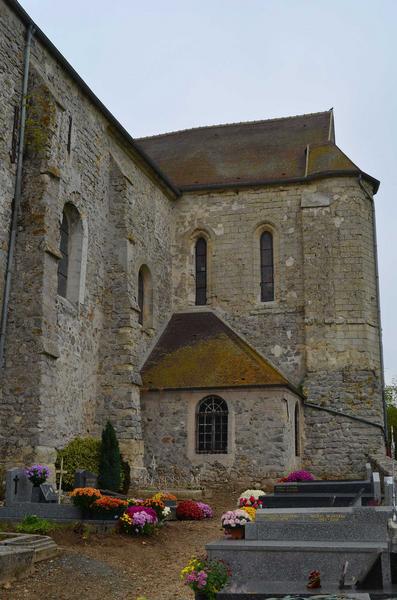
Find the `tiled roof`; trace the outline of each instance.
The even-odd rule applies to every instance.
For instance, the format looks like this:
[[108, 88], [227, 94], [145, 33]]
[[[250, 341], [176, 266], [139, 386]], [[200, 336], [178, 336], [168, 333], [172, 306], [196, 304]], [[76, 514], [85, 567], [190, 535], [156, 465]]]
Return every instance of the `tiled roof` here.
[[174, 314], [146, 362], [141, 372], [144, 389], [216, 388], [223, 387], [280, 385], [289, 386], [288, 380], [246, 342], [212, 312], [191, 312]]
[[[252, 185], [301, 179], [328, 174], [361, 174], [360, 170], [335, 144], [333, 117], [333, 110], [285, 118], [194, 128], [135, 140], [175, 185], [182, 190], [196, 189], [213, 186], [218, 187], [234, 185]], [[311, 155], [313, 147], [317, 148], [314, 169], [312, 163]], [[374, 183], [375, 187], [379, 182], [364, 174]], [[321, 153], [321, 160], [317, 159]]]

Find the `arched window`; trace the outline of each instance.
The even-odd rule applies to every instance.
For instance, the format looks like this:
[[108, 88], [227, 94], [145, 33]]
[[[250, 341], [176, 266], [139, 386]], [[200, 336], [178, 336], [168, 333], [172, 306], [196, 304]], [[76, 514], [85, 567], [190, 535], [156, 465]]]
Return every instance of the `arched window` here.
[[206, 305], [207, 301], [207, 242], [202, 236], [196, 241], [195, 252], [195, 276], [196, 288], [195, 305]]
[[299, 406], [297, 402], [295, 406], [294, 420], [294, 424], [295, 446], [295, 456], [300, 456], [300, 419]]
[[227, 453], [228, 427], [228, 408], [226, 402], [221, 398], [217, 396], [208, 396], [199, 403], [196, 421], [196, 447], [197, 453], [204, 453], [208, 454], [219, 453]]
[[150, 327], [152, 324], [152, 313], [153, 309], [152, 292], [152, 280], [150, 270], [146, 265], [142, 265], [138, 274], [138, 305], [140, 310], [138, 320], [140, 324], [146, 327]]
[[60, 250], [62, 257], [59, 261], [58, 266], [58, 294], [66, 298], [67, 292], [68, 267], [69, 259], [68, 255], [69, 239], [69, 226], [68, 219], [64, 211], [61, 225], [60, 230]]
[[273, 245], [273, 235], [268, 231], [264, 231], [260, 237], [261, 279], [261, 302], [274, 301], [274, 268]]
[[58, 294], [75, 304], [84, 302], [84, 290], [85, 268], [87, 249], [87, 237], [84, 232], [82, 220], [76, 207], [72, 203], [67, 203], [64, 207], [60, 229], [60, 249], [61, 257], [58, 264]]

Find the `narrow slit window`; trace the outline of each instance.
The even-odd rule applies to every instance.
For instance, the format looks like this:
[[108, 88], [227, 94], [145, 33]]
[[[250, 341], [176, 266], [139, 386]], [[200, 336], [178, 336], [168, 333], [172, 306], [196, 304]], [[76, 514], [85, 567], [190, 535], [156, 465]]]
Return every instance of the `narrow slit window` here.
[[261, 268], [261, 302], [268, 302], [274, 300], [274, 268], [273, 245], [273, 237], [271, 233], [267, 231], [262, 233], [260, 240]]
[[143, 325], [144, 303], [144, 278], [143, 273], [141, 268], [138, 275], [138, 305], [140, 310], [139, 315], [138, 322], [142, 325]]
[[60, 251], [62, 256], [58, 264], [58, 294], [63, 297], [67, 298], [68, 265], [69, 267], [69, 225], [67, 216], [64, 211], [62, 221], [60, 229]]
[[297, 403], [295, 407], [294, 422], [295, 446], [295, 456], [298, 457], [300, 456], [300, 423], [299, 406]]
[[201, 237], [196, 241], [195, 252], [195, 272], [196, 290], [195, 305], [206, 305], [207, 301], [207, 241]]
[[227, 453], [228, 443], [228, 408], [226, 402], [221, 398], [217, 396], [208, 396], [201, 401], [198, 407], [196, 419], [196, 449], [197, 453], [208, 454]]

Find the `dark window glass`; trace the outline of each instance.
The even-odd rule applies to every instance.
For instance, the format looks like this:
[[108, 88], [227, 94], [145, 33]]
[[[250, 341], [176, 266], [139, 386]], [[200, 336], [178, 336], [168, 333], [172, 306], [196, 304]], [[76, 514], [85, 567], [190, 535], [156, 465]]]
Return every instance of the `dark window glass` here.
[[295, 456], [300, 456], [300, 437], [299, 416], [299, 408], [298, 404], [296, 404], [295, 409], [294, 421], [295, 437]]
[[61, 226], [60, 231], [60, 251], [62, 256], [58, 264], [58, 294], [66, 298], [67, 287], [68, 267], [68, 262], [69, 258], [68, 256], [69, 234], [69, 227], [68, 220], [64, 212]]
[[260, 240], [261, 268], [261, 302], [274, 301], [274, 275], [273, 252], [273, 238], [270, 232], [266, 231], [262, 233]]
[[203, 238], [199, 238], [196, 243], [195, 252], [195, 257], [196, 265], [195, 263], [196, 286], [196, 294], [195, 305], [205, 305], [207, 302], [207, 241]]
[[141, 325], [143, 324], [144, 299], [144, 277], [141, 268], [138, 275], [138, 304], [140, 311], [138, 320]]
[[222, 398], [215, 396], [210, 396], [203, 399], [198, 407], [196, 427], [196, 452], [209, 454], [218, 453], [227, 453], [228, 421], [228, 410], [226, 402]]

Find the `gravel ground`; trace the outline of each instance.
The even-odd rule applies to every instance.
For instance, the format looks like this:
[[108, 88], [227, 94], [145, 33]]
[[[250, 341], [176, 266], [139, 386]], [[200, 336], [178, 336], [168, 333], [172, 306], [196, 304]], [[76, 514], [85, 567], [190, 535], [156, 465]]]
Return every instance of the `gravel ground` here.
[[215, 509], [214, 519], [192, 522], [168, 522], [151, 537], [143, 538], [135, 538], [115, 533], [104, 535], [90, 535], [87, 539], [69, 529], [57, 531], [52, 536], [62, 549], [62, 553], [59, 558], [38, 563], [30, 576], [12, 584], [9, 589], [1, 589], [0, 598], [6, 600], [68, 600], [75, 599], [86, 600], [107, 598], [105, 600], [135, 600], [141, 596], [148, 600], [193, 600], [193, 593], [179, 582], [179, 572], [191, 556], [204, 553], [206, 543], [223, 536], [220, 526], [220, 516], [223, 511], [233, 507], [235, 495], [230, 494], [226, 497], [216, 497], [211, 502]]

